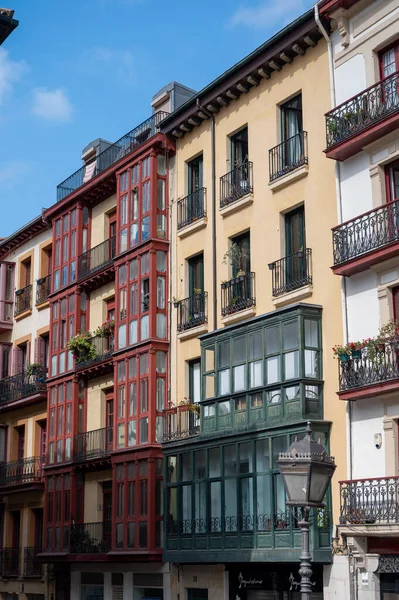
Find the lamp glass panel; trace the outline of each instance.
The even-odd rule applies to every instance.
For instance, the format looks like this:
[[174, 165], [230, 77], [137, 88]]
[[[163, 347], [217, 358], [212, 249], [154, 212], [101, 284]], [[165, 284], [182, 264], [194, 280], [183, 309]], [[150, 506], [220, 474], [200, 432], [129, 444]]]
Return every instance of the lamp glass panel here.
[[322, 503], [325, 495], [325, 492], [332, 476], [332, 472], [329, 466], [317, 465], [313, 465], [311, 470], [310, 483], [309, 499], [313, 502], [318, 502]]
[[302, 465], [297, 465], [294, 471], [291, 467], [287, 468], [281, 467], [281, 473], [283, 477], [286, 488], [289, 501], [294, 502], [300, 506], [306, 506], [308, 499], [308, 471], [307, 467], [302, 467]]

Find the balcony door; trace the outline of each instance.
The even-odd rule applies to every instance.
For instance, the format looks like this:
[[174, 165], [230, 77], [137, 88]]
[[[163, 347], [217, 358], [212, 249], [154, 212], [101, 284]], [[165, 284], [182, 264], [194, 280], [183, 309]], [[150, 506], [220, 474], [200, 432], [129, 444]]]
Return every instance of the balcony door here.
[[19, 510], [15, 510], [17, 511], [11, 511], [12, 517], [12, 545], [15, 549], [20, 547], [21, 520], [21, 514]]
[[304, 207], [302, 206], [285, 215], [285, 242], [286, 264], [285, 268], [286, 284], [288, 286], [292, 283], [297, 282], [304, 278], [306, 271], [306, 259], [305, 248], [306, 244], [305, 235], [305, 220]]
[[107, 437], [108, 448], [111, 449], [113, 448], [113, 440], [114, 418], [114, 395], [112, 391], [106, 393], [106, 427], [108, 428]]
[[230, 137], [231, 143], [231, 169], [243, 164], [244, 162], [248, 160], [248, 128], [246, 127]]
[[303, 130], [302, 97], [300, 94], [280, 106], [281, 114], [281, 141], [285, 142], [282, 147], [282, 167], [295, 166], [296, 163], [299, 163], [304, 153], [303, 144], [303, 136], [301, 134]]
[[103, 531], [104, 539], [108, 544], [111, 549], [112, 529], [112, 481], [108, 481], [103, 483], [103, 524], [104, 529]]
[[188, 260], [189, 278], [189, 288], [188, 321], [195, 319], [199, 319], [204, 316], [204, 261], [202, 253]]
[[194, 193], [203, 187], [203, 157], [202, 155], [187, 163], [188, 169], [188, 194], [190, 195]]

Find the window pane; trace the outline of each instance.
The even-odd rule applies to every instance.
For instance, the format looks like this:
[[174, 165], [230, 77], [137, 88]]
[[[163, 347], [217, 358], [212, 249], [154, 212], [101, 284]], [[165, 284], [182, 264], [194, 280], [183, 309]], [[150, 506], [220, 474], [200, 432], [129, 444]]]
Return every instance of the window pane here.
[[281, 380], [280, 371], [280, 356], [276, 356], [267, 359], [267, 383], [270, 384], [277, 382]]
[[319, 378], [318, 359], [318, 351], [314, 350], [305, 350], [305, 377]]
[[219, 477], [221, 473], [220, 454], [219, 448], [213, 448], [209, 450], [208, 458], [209, 462], [209, 477], [211, 478], [215, 477]]
[[305, 346], [313, 347], [317, 348], [319, 346], [318, 337], [318, 321], [305, 319], [304, 323], [305, 335]]
[[206, 348], [205, 351], [205, 372], [213, 371], [214, 369], [214, 348], [212, 347], [210, 348]]
[[149, 315], [146, 315], [141, 318], [140, 325], [141, 323], [141, 329], [140, 333], [141, 339], [142, 340], [148, 339], [149, 335]]
[[166, 253], [162, 251], [157, 251], [157, 270], [160, 272], [165, 272], [166, 270]]
[[293, 352], [285, 353], [284, 357], [285, 379], [290, 379], [299, 377], [299, 354], [298, 350]]
[[291, 322], [283, 324], [283, 342], [284, 350], [292, 349], [293, 348], [297, 348], [299, 343], [298, 322], [296, 321]]
[[263, 361], [262, 360], [254, 362], [249, 364], [250, 374], [250, 388], [257, 387], [263, 385]]
[[135, 319], [129, 322], [129, 344], [133, 344], [137, 343], [137, 319]]
[[194, 479], [204, 479], [206, 476], [206, 450], [201, 450], [194, 453]]
[[244, 518], [242, 524], [242, 529], [249, 530], [253, 528], [253, 523], [251, 519], [247, 519], [244, 517], [253, 517], [254, 512], [253, 509], [253, 481], [252, 477], [248, 478], [243, 478], [240, 480], [241, 494], [241, 514]]
[[266, 354], [274, 354], [280, 352], [280, 326], [275, 326], [266, 329]]
[[239, 444], [239, 473], [243, 474], [248, 473], [253, 473], [253, 444], [249, 442], [245, 443]]
[[166, 338], [166, 315], [161, 313], [157, 313], [156, 320], [156, 333], [157, 337], [162, 339]]
[[224, 476], [234, 476], [236, 473], [237, 460], [236, 451], [236, 445], [228, 445], [223, 447], [224, 461]]
[[246, 365], [241, 365], [233, 368], [234, 387], [234, 391], [239, 391], [244, 390], [247, 388], [246, 377]]
[[216, 532], [221, 531], [221, 481], [215, 482], [210, 482], [210, 504], [211, 526], [211, 531]]
[[218, 403], [218, 412], [220, 416], [227, 415], [231, 413], [231, 408], [230, 401], [226, 401]]
[[278, 465], [278, 458], [280, 453], [285, 452], [288, 446], [287, 440], [287, 436], [280, 436], [278, 437], [274, 437], [272, 440], [273, 463], [273, 468], [279, 468]]
[[246, 339], [243, 335], [243, 337], [233, 338], [233, 364], [237, 365], [238, 364], [246, 361]]
[[132, 446], [136, 445], [136, 420], [134, 420], [128, 422], [128, 446]]
[[147, 443], [148, 441], [148, 416], [144, 418], [140, 419], [140, 443]]
[[187, 481], [192, 479], [192, 469], [191, 460], [192, 454], [187, 452], [181, 455], [181, 473], [182, 479], [183, 481]]
[[266, 475], [262, 475], [257, 477], [256, 481], [257, 485], [257, 498], [258, 528], [263, 530], [270, 529], [271, 524], [270, 521], [271, 512], [270, 491], [270, 476]]
[[118, 346], [119, 348], [123, 348], [126, 347], [126, 324], [125, 324], [118, 326]]
[[249, 358], [250, 360], [262, 357], [262, 332], [255, 332], [257, 333], [250, 334], [248, 340], [248, 344]]
[[205, 397], [208, 398], [213, 398], [215, 395], [215, 390], [214, 375], [210, 374], [205, 376]]
[[261, 439], [256, 441], [256, 470], [259, 472], [269, 470], [270, 464], [269, 439]]
[[218, 349], [218, 366], [219, 368], [228, 367], [230, 366], [230, 343], [231, 342], [227, 341], [219, 344]]
[[221, 371], [219, 373], [219, 394], [222, 395], [228, 394], [231, 392], [230, 379], [230, 369], [225, 369], [227, 370]]
[[225, 480], [224, 484], [225, 492], [225, 526], [226, 532], [233, 531], [237, 531], [237, 488], [237, 480], [234, 478], [230, 478]]

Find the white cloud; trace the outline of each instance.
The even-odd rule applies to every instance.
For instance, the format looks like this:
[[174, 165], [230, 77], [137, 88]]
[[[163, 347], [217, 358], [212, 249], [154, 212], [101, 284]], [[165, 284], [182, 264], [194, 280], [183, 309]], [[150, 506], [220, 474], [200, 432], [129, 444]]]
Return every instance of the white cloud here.
[[278, 3], [273, 0], [269, 0], [259, 4], [250, 6], [246, 4], [240, 7], [234, 12], [228, 23], [233, 26], [243, 25], [259, 29], [275, 27], [275, 26], [282, 27], [290, 22], [309, 8], [309, 3], [305, 0], [280, 0]]
[[64, 91], [60, 88], [51, 90], [46, 88], [36, 88], [33, 92], [33, 101], [32, 112], [36, 115], [47, 120], [65, 122], [70, 120], [73, 112], [73, 107]]
[[104, 78], [117, 78], [128, 84], [134, 83], [137, 79], [136, 62], [133, 53], [128, 50], [122, 50], [101, 46], [93, 48], [86, 53], [86, 60], [82, 61], [82, 67], [86, 73]]
[[6, 96], [12, 92], [13, 84], [19, 80], [24, 72], [28, 70], [27, 64], [23, 61], [14, 61], [10, 59], [8, 53], [4, 48], [0, 48], [0, 105], [2, 104]]
[[19, 161], [15, 160], [4, 164], [4, 162], [0, 167], [0, 187], [10, 188], [14, 187], [20, 180], [20, 176], [24, 174], [31, 170], [31, 165], [23, 161]]

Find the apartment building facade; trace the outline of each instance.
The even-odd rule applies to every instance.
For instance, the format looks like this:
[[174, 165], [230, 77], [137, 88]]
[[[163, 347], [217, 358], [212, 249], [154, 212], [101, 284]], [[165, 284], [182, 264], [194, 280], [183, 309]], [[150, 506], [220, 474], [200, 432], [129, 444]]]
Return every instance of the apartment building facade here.
[[41, 559], [54, 565], [57, 598], [164, 598], [164, 589], [168, 588], [168, 568], [162, 564], [162, 453], [163, 411], [167, 393], [168, 361], [168, 217], [168, 158], [174, 147], [159, 130], [161, 120], [193, 91], [172, 83], [153, 97], [153, 115], [113, 144], [99, 138], [88, 145], [82, 152], [83, 166], [57, 187], [57, 203], [45, 211], [45, 218], [51, 223], [53, 249], [50, 306], [50, 339], [47, 416], [48, 420], [45, 479], [44, 546]]
[[0, 520], [0, 568], [2, 575], [0, 586], [1, 597], [26, 599], [35, 594], [42, 598], [48, 597], [53, 588], [51, 571], [39, 561], [38, 556], [42, 549], [43, 529], [44, 485], [43, 471], [45, 460], [47, 411], [46, 377], [48, 362], [49, 319], [48, 286], [51, 257], [51, 233], [45, 221], [40, 216], [0, 242], [0, 336], [0, 451], [1, 455], [0, 478], [1, 511]]
[[347, 406], [347, 475], [340, 485], [340, 517], [339, 521], [340, 549], [344, 556], [336, 556], [330, 576], [331, 590], [339, 590], [369, 598], [389, 597], [399, 590], [399, 564], [397, 492], [398, 486], [398, 422], [399, 416], [397, 350], [397, 335], [399, 275], [398, 266], [398, 237], [396, 214], [399, 195], [399, 104], [398, 96], [399, 64], [399, 9], [396, 1], [331, 1], [319, 2], [320, 15], [329, 19], [333, 30], [331, 37], [331, 73], [333, 85], [333, 107], [326, 115], [326, 158], [335, 162], [338, 194], [339, 224], [333, 230], [333, 273], [341, 279], [343, 304], [344, 342], [355, 342], [359, 350], [339, 361], [338, 400]]
[[170, 201], [171, 221], [171, 398], [165, 413], [164, 459], [165, 523], [164, 560], [171, 563], [171, 597], [191, 600], [248, 599], [289, 596], [297, 572], [301, 542], [297, 513], [286, 510], [284, 490], [276, 459], [295, 438], [304, 434], [307, 419], [312, 421], [315, 434], [336, 458], [337, 471], [325, 511], [312, 514], [312, 546], [315, 594], [322, 595], [325, 565], [331, 562], [332, 521], [339, 518], [338, 480], [346, 474], [345, 408], [336, 398], [336, 365], [330, 350], [342, 323], [340, 283], [330, 270], [331, 255], [330, 227], [337, 223], [334, 166], [324, 158], [325, 133], [323, 115], [331, 107], [327, 45], [311, 10], [232, 67], [162, 122], [161, 130], [176, 139], [176, 160], [171, 179]]

